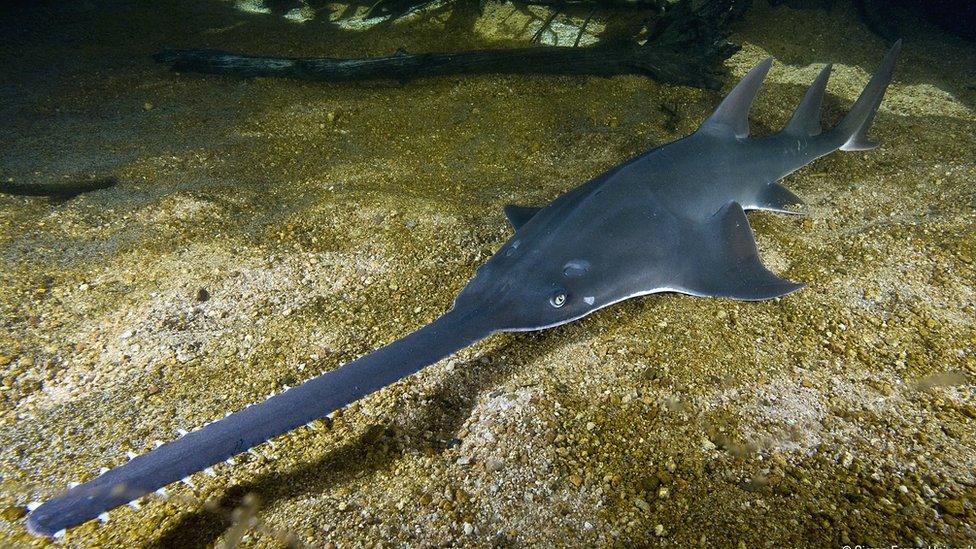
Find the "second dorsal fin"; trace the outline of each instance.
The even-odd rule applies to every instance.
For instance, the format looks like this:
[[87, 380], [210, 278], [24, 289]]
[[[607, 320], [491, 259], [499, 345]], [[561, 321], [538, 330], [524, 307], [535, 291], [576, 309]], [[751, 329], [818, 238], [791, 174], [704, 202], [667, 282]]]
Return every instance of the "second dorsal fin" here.
[[802, 136], [814, 136], [821, 134], [821, 111], [825, 91], [832, 67], [829, 63], [819, 74], [805, 94], [803, 99], [784, 129], [785, 132]]
[[700, 131], [722, 134], [730, 134], [737, 138], [747, 137], [749, 133], [749, 126], [748, 117], [750, 108], [764, 79], [772, 64], [773, 59], [770, 57], [763, 60], [748, 72], [723, 100], [714, 112], [702, 125]]

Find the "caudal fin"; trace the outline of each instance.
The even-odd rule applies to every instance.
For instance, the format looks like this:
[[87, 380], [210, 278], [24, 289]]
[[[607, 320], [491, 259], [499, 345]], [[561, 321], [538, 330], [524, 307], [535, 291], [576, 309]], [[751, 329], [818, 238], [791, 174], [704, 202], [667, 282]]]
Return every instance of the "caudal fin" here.
[[893, 45], [884, 58], [879, 68], [862, 92], [848, 113], [830, 132], [841, 144], [839, 150], [850, 151], [869, 150], [875, 148], [878, 144], [867, 139], [867, 133], [871, 125], [892, 77], [894, 67], [902, 44], [901, 39]]

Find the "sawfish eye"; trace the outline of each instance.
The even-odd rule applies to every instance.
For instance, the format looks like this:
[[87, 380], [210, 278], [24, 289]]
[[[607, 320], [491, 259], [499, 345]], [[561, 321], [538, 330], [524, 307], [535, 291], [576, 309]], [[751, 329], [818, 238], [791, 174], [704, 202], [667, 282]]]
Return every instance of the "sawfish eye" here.
[[566, 303], [567, 297], [565, 293], [561, 291], [558, 291], [550, 297], [550, 303], [553, 307], [558, 308], [562, 307]]

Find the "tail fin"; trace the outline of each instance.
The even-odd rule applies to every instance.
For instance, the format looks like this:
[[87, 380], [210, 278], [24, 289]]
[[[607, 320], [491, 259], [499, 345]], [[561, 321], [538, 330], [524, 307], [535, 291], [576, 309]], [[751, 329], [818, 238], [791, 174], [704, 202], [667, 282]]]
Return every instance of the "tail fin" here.
[[852, 151], [869, 150], [875, 148], [878, 144], [868, 140], [866, 134], [870, 127], [891, 79], [895, 63], [901, 48], [902, 41], [898, 40], [890, 49], [883, 60], [880, 67], [864, 89], [846, 116], [830, 131], [838, 140], [843, 139], [843, 144], [838, 148], [845, 151]]
[[833, 66], [829, 63], [819, 74], [807, 91], [803, 99], [795, 111], [792, 117], [785, 127], [783, 131], [792, 134], [806, 136], [819, 135], [822, 131], [820, 119], [824, 92]]

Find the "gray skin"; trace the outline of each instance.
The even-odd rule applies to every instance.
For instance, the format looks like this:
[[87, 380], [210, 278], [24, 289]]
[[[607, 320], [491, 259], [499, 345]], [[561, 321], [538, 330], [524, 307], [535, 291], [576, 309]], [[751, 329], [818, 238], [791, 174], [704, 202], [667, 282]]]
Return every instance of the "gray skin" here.
[[107, 521], [107, 511], [209, 467], [332, 412], [496, 332], [539, 330], [561, 325], [628, 298], [665, 291], [746, 300], [763, 300], [782, 296], [803, 287], [773, 275], [761, 264], [744, 210], [756, 209], [798, 214], [802, 201], [775, 181], [834, 150], [865, 150], [874, 147], [865, 137], [889, 82], [901, 43], [896, 43], [847, 115], [831, 131], [820, 133], [820, 109], [830, 66], [816, 79], [784, 130], [768, 137], [748, 138], [748, 110], [772, 62], [769, 58], [750, 71], [694, 134], [643, 154], [564, 194], [543, 208], [509, 206], [504, 209], [516, 233], [478, 272], [457, 297], [451, 310], [430, 324], [374, 352], [160, 446], [32, 508], [26, 524], [32, 533], [58, 537], [65, 529], [97, 517]]

